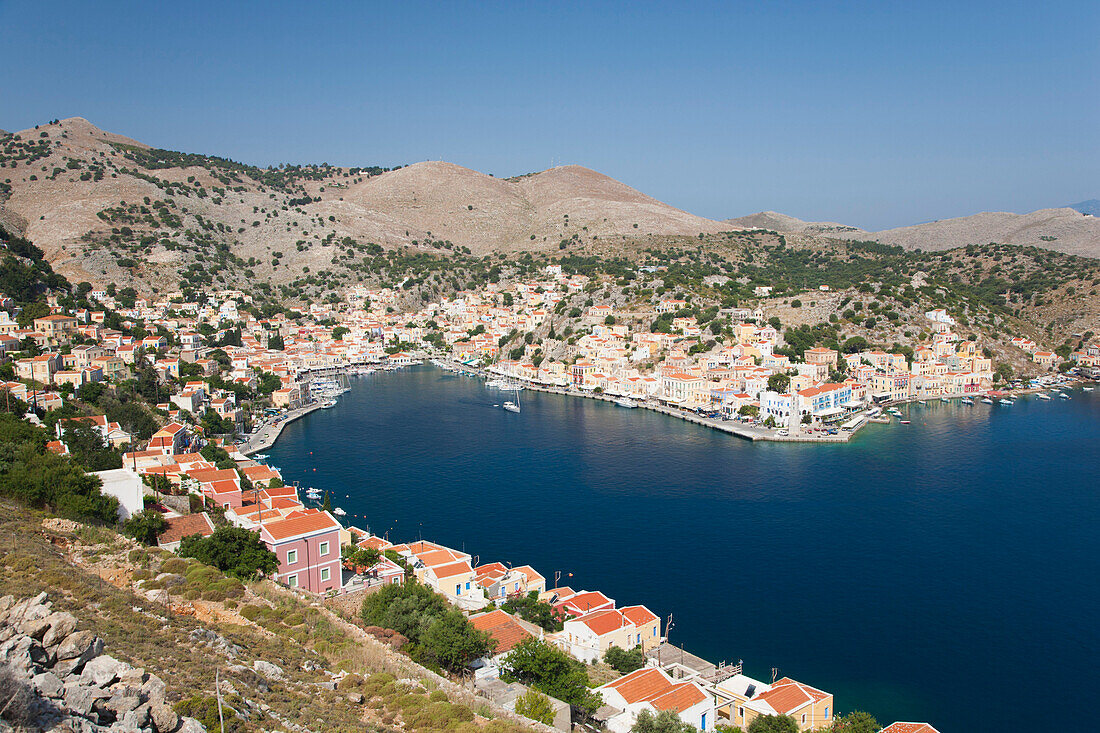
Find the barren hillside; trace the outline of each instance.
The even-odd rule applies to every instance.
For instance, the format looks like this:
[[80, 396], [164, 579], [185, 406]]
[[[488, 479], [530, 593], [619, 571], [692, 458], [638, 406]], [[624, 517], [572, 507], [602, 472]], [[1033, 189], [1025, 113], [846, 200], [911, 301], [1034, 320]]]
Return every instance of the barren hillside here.
[[675, 209], [606, 176], [578, 166], [566, 166], [506, 181], [445, 162], [425, 162], [394, 170], [312, 166], [259, 169], [220, 158], [158, 150], [128, 138], [104, 132], [80, 117], [0, 137], [0, 221], [43, 247], [56, 269], [74, 281], [113, 281], [147, 289], [175, 288], [179, 273], [201, 267], [204, 273], [194, 284], [228, 283], [241, 276], [279, 283], [359, 257], [374, 243], [386, 249], [405, 246], [428, 251], [465, 251], [478, 255], [499, 251], [558, 250], [562, 239], [576, 245], [611, 238], [712, 233], [731, 227]]
[[854, 235], [864, 235], [868, 233], [858, 228], [834, 222], [807, 222], [797, 218], [774, 211], [765, 211], [746, 216], [725, 220], [727, 224], [735, 227], [758, 228], [784, 232], [833, 235], [837, 233], [845, 233], [854, 238], [861, 238]]
[[808, 222], [776, 212], [769, 211], [727, 220], [730, 226], [763, 228], [783, 232], [792, 232], [861, 240], [873, 240], [910, 249], [936, 251], [974, 244], [998, 243], [1037, 247], [1090, 257], [1100, 257], [1100, 218], [1085, 215], [1070, 207], [1040, 210], [1027, 214], [1000, 212], [985, 212], [974, 215], [879, 231], [869, 231], [830, 222]]
[[1040, 210], [1026, 214], [1016, 214], [1004, 212], [985, 212], [974, 215], [870, 233], [869, 237], [884, 243], [899, 245], [909, 249], [940, 250], [973, 244], [998, 243], [1040, 247], [1083, 256], [1100, 257], [1100, 218], [1084, 215], [1070, 208]]

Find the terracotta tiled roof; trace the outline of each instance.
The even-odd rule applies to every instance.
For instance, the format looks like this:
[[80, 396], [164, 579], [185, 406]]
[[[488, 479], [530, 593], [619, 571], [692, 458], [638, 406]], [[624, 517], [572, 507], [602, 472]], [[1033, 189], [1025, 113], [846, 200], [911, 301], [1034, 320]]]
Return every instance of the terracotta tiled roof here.
[[685, 682], [674, 686], [667, 692], [648, 701], [659, 710], [671, 710], [682, 712], [706, 699], [706, 695], [694, 684], [689, 682]]
[[499, 609], [480, 615], [471, 617], [470, 622], [477, 629], [488, 633], [497, 642], [495, 653], [499, 654], [510, 650], [523, 640], [533, 636], [525, 629], [509, 614]]
[[773, 683], [772, 688], [778, 687], [791, 684], [799, 686], [804, 692], [808, 694], [816, 701], [823, 700], [831, 695], [823, 691], [805, 684], [796, 681], [790, 678], [784, 677]]
[[881, 733], [939, 733], [934, 727], [926, 723], [902, 722], [896, 722], [882, 729]]
[[201, 483], [229, 480], [238, 480], [238, 474], [232, 469], [193, 469], [187, 472], [188, 476]]
[[461, 561], [433, 567], [431, 569], [437, 579], [442, 579], [458, 575], [472, 572], [472, 569], [467, 561]]
[[382, 538], [374, 536], [370, 536], [358, 541], [357, 546], [365, 548], [371, 548], [381, 550], [389, 549], [391, 545], [389, 542]]
[[306, 510], [289, 516], [285, 519], [263, 524], [262, 532], [276, 542], [296, 537], [327, 531], [337, 531], [341, 526], [329, 513], [318, 510]]
[[158, 544], [165, 545], [180, 541], [185, 537], [196, 534], [207, 536], [211, 535], [215, 529], [207, 514], [203, 513], [167, 518], [168, 528], [158, 537]]
[[297, 490], [292, 486], [283, 486], [281, 487], [267, 487], [261, 490], [261, 495], [265, 495], [269, 498], [278, 497], [293, 497], [297, 495]]
[[243, 473], [252, 481], [265, 480], [273, 478], [277, 478], [279, 474], [266, 465], [259, 465], [255, 466], [248, 466], [243, 469]]
[[758, 702], [765, 702], [779, 714], [790, 714], [794, 711], [813, 701], [811, 695], [798, 684], [777, 684], [773, 688], [758, 695], [753, 701]]
[[205, 494], [207, 492], [214, 495], [220, 495], [239, 492], [241, 487], [235, 481], [227, 480], [219, 480], [221, 481], [205, 482], [201, 485]]
[[600, 636], [613, 632], [622, 628], [629, 623], [618, 610], [612, 609], [606, 609], [586, 614], [574, 620], [584, 624], [595, 633]]
[[448, 564], [460, 559], [461, 555], [446, 549], [438, 549], [438, 550], [416, 553], [418, 559], [427, 567], [431, 567], [439, 565]]
[[641, 605], [635, 605], [620, 609], [623, 616], [636, 626], [640, 627], [644, 625], [658, 620], [658, 617], [645, 607]]
[[516, 570], [514, 571], [521, 573], [526, 577], [529, 584], [534, 583], [540, 580], [546, 580], [543, 576], [529, 566], [520, 566], [513, 569]]
[[652, 668], [642, 668], [607, 684], [606, 687], [614, 689], [630, 704], [650, 699], [663, 694], [669, 689], [670, 684], [666, 676], [659, 670]]

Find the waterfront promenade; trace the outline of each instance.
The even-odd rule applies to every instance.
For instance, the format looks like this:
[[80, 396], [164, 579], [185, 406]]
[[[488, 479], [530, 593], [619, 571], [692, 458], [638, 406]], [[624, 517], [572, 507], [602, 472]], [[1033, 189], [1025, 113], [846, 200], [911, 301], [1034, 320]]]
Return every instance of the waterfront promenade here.
[[[646, 409], [710, 428], [752, 441], [832, 443], [846, 443], [856, 431], [840, 431], [836, 434], [794, 432], [789, 435], [779, 435], [777, 429], [748, 425], [738, 422], [707, 418], [693, 412], [672, 407], [649, 401], [637, 401], [638, 408]], [[523, 385], [525, 389], [566, 396], [600, 400], [614, 403], [618, 398], [614, 396], [569, 388], [552, 386], [535, 383], [519, 378], [508, 376]], [[454, 371], [487, 379], [498, 376], [480, 368], [473, 367], [449, 360], [441, 359], [441, 362]]]
[[287, 424], [321, 407], [321, 402], [314, 402], [291, 410], [276, 421], [269, 422], [265, 421], [259, 424], [256, 429], [248, 438], [244, 444], [238, 447], [239, 452], [246, 456], [265, 451], [274, 444]]

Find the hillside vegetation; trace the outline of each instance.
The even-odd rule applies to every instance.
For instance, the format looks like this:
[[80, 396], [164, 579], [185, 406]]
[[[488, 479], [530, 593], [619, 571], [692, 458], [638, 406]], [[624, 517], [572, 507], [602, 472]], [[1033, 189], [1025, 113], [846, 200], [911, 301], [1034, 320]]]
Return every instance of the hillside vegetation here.
[[215, 672], [220, 676], [227, 731], [303, 730], [316, 731], [402, 730], [513, 733], [524, 729], [492, 706], [412, 663], [353, 626], [267, 581], [244, 584], [194, 560], [186, 560], [159, 549], [141, 547], [105, 528], [54, 519], [0, 499], [0, 530], [6, 541], [0, 553], [0, 586], [28, 597], [47, 591], [56, 609], [74, 614], [80, 627], [100, 636], [113, 656], [167, 680], [169, 701], [179, 713], [196, 717], [211, 730], [219, 730], [215, 692]]
[[[828, 286], [834, 292], [873, 286], [884, 324], [903, 322], [889, 315], [910, 308], [946, 306], [975, 327], [1058, 340], [1096, 328], [1097, 260], [1050, 251], [1067, 245], [1065, 233], [1044, 223], [1085, 217], [1069, 208], [1039, 219], [985, 214], [970, 219], [996, 223], [1010, 239], [972, 241], [979, 230], [959, 229], [961, 219], [914, 227], [893, 246], [873, 241], [880, 236], [836, 223], [809, 223], [771, 212], [719, 223], [681, 212], [594, 171], [571, 165], [503, 180], [444, 162], [426, 162], [403, 167], [294, 165], [260, 168], [222, 157], [157, 149], [98, 129], [79, 117], [0, 137], [0, 225], [10, 232], [0, 288], [21, 300], [68, 281], [160, 298], [176, 292], [187, 298], [218, 289], [241, 288], [257, 299], [256, 314], [271, 314], [290, 304], [340, 300], [339, 290], [360, 283], [398, 288], [410, 307], [461, 291], [534, 274], [547, 263], [560, 262], [569, 272], [601, 272], [614, 279], [607, 300], [641, 303], [645, 291], [689, 291], [713, 306], [750, 302], [756, 285], [774, 286], [776, 296]], [[1017, 229], [1036, 234], [1035, 245], [1014, 244]], [[918, 233], [940, 231], [925, 242]], [[640, 268], [668, 267], [647, 275]], [[848, 305], [830, 314], [843, 317]]]

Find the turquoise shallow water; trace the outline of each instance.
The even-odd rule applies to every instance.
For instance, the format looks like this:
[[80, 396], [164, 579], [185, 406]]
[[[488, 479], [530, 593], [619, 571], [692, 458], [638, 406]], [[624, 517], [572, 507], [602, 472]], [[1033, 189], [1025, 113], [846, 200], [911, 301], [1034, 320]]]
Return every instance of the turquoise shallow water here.
[[[1070, 401], [1023, 398], [1013, 407], [932, 403], [907, 408], [912, 425], [868, 426], [848, 445], [754, 444], [670, 417], [600, 402], [524, 391], [520, 416], [492, 407], [506, 397], [478, 381], [424, 366], [352, 379], [353, 388], [335, 406], [288, 425], [270, 457], [288, 479], [332, 491], [353, 522], [400, 542], [422, 536], [465, 549], [483, 559], [531, 564], [549, 578], [558, 570], [572, 587], [602, 590], [622, 604], [643, 603], [674, 622], [670, 640], [713, 661], [744, 659], [747, 673], [766, 680], [772, 669], [835, 693], [838, 710], [868, 709], [882, 721], [927, 719], [944, 732], [1046, 730], [1080, 725], [1082, 702], [1096, 698], [1100, 563], [1100, 392], [1075, 391]], [[1036, 704], [1052, 686], [1068, 704]]]

